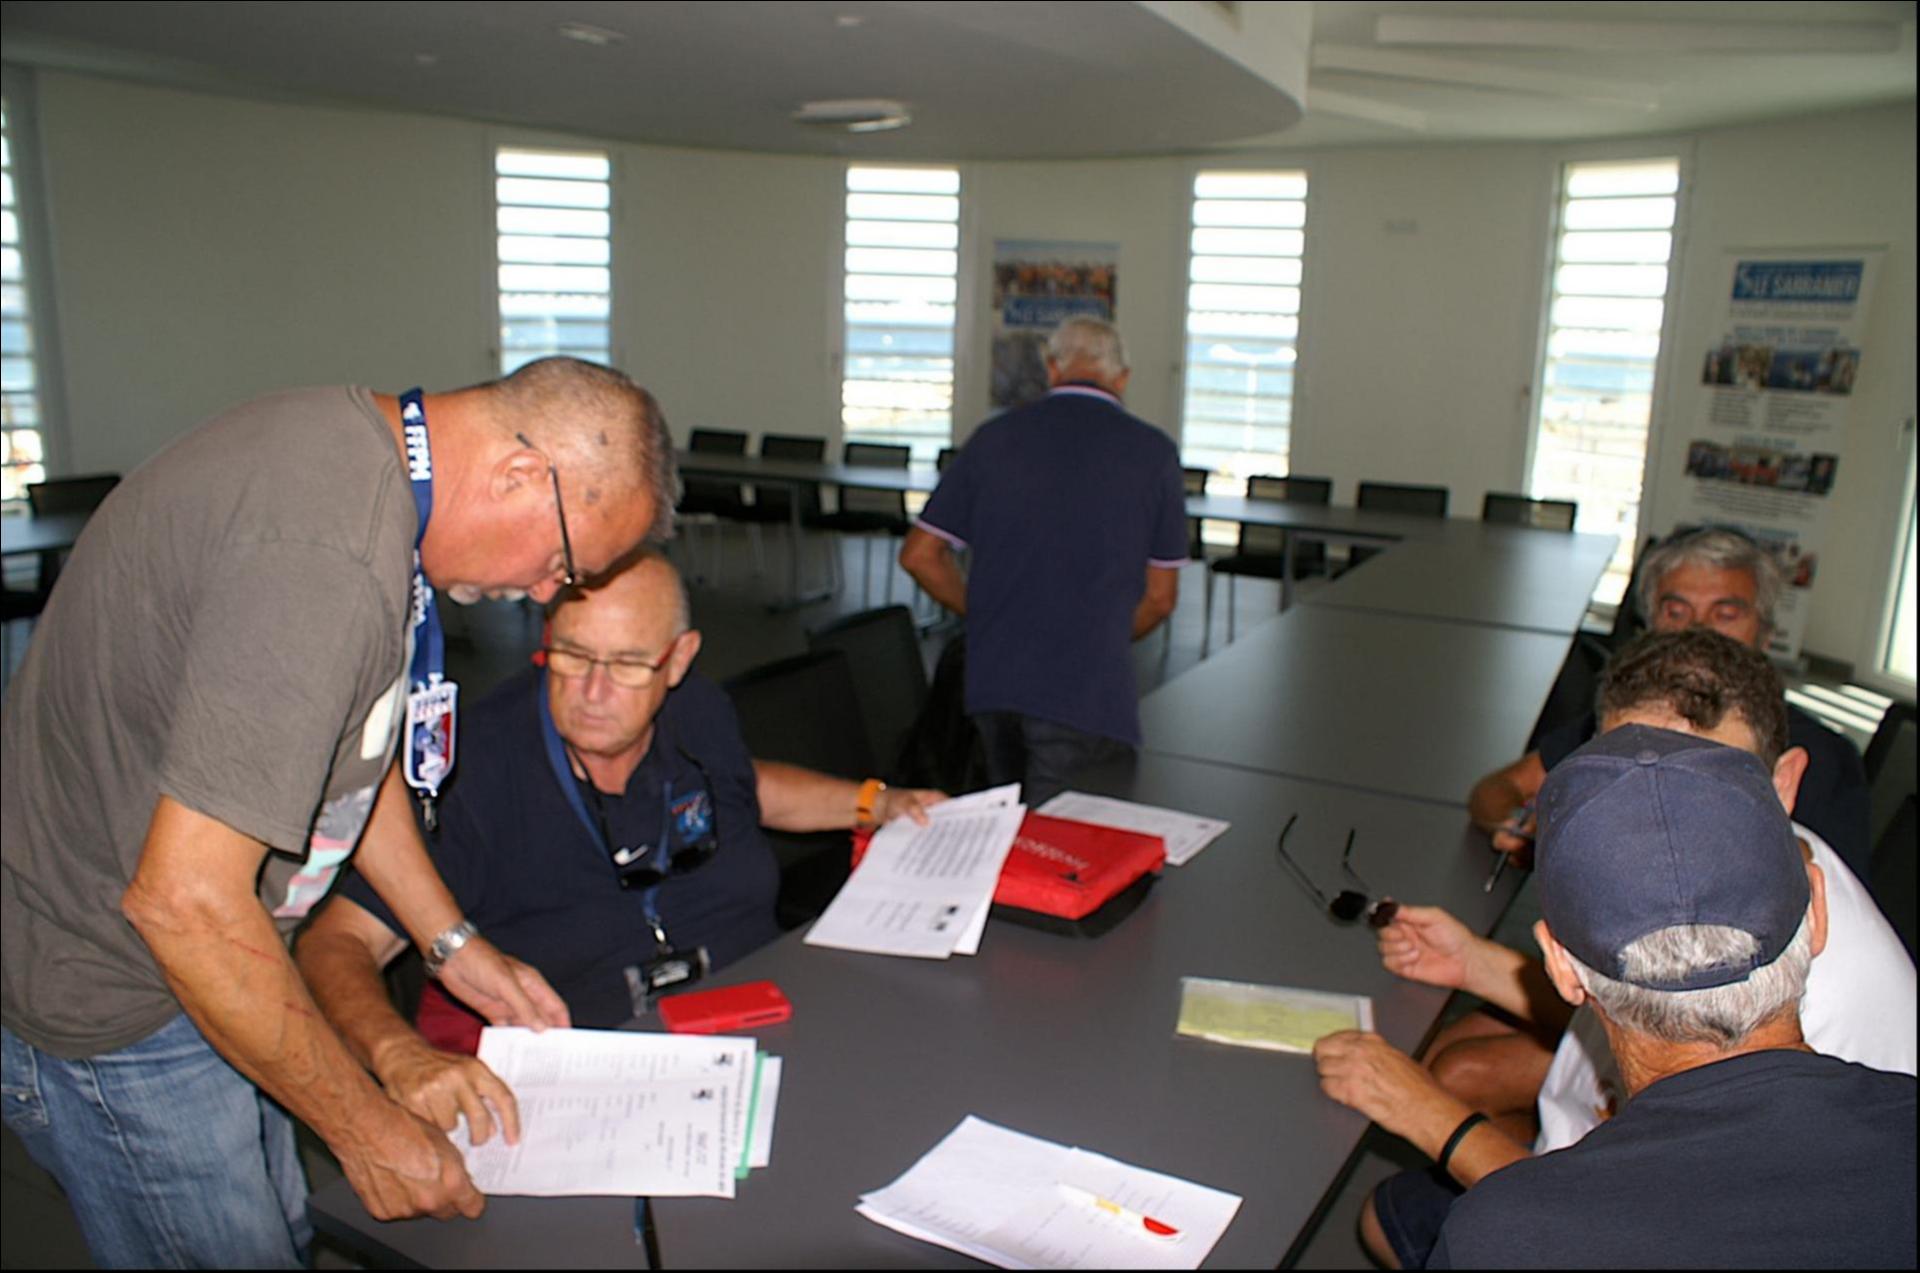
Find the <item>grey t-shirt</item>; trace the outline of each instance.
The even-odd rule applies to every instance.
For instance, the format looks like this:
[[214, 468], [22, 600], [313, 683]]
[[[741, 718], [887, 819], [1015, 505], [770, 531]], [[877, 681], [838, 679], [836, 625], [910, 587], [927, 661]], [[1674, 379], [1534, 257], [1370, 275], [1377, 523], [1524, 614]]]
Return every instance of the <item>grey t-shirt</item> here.
[[0, 734], [0, 1019], [23, 1039], [58, 1056], [94, 1056], [141, 1040], [181, 1011], [145, 944], [118, 909], [136, 868], [158, 796], [164, 794], [271, 847], [260, 881], [260, 900], [286, 932], [324, 895], [358, 839], [391, 757], [401, 714], [415, 509], [394, 436], [366, 389], [337, 387], [288, 392], [235, 407], [186, 435], [127, 478], [93, 516], [62, 574], [7, 697]]

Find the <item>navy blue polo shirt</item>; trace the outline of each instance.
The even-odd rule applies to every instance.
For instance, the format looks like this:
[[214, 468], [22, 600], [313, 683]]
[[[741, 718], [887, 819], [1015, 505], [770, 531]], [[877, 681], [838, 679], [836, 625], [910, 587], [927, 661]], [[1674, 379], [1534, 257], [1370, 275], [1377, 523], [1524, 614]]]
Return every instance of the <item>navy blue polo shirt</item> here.
[[[457, 767], [444, 793], [440, 831], [426, 840], [434, 864], [466, 915], [495, 946], [537, 968], [566, 1002], [575, 1026], [612, 1027], [631, 1019], [633, 1006], [624, 970], [657, 955], [641, 892], [620, 889], [613, 865], [581, 811], [593, 808], [569, 798], [543, 739], [544, 676], [531, 669], [514, 676], [461, 715]], [[704, 944], [717, 968], [776, 938], [777, 862], [762, 832], [752, 763], [729, 700], [713, 682], [692, 673], [667, 695], [655, 721], [655, 739], [622, 794], [602, 798], [615, 846], [657, 845], [664, 833], [674, 849], [701, 837], [709, 817], [720, 848], [704, 866], [660, 884], [654, 898], [671, 943], [682, 952]], [[400, 934], [404, 928], [358, 873], [349, 873], [339, 889]]]
[[1130, 652], [1132, 617], [1143, 593], [1148, 565], [1177, 568], [1187, 560], [1188, 537], [1183, 479], [1177, 448], [1168, 435], [1125, 411], [1111, 393], [1076, 383], [990, 420], [957, 453], [917, 522], [922, 529], [971, 552], [967, 591], [966, 711], [1013, 711], [1137, 745], [1140, 740], [1136, 684]]

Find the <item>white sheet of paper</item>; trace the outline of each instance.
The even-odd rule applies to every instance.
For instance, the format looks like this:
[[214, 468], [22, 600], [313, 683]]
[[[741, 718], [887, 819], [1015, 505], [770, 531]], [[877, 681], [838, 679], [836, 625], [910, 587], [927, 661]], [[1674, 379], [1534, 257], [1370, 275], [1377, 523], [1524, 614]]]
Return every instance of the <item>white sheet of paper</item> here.
[[956, 812], [975, 812], [987, 808], [998, 808], [1021, 804], [1021, 784], [1017, 782], [955, 796], [929, 810], [930, 815], [949, 815]]
[[748, 1167], [757, 1169], [769, 1166], [774, 1124], [782, 1070], [782, 1058], [769, 1055], [760, 1060], [759, 1093], [753, 1109], [752, 1124], [749, 1130]]
[[876, 831], [859, 866], [805, 938], [805, 944], [920, 958], [949, 958], [988, 904], [1026, 810], [1017, 804], [947, 811], [941, 805], [925, 827], [901, 818]]
[[[858, 1212], [885, 1227], [1007, 1268], [1195, 1268], [1202, 1262], [1236, 1214], [1240, 1197], [1016, 1132], [970, 1116], [891, 1185], [862, 1197]], [[1169, 1241], [1142, 1236], [1107, 1214], [1062, 1194], [1058, 1184], [1073, 1184], [1152, 1215], [1182, 1230], [1180, 1238]]]
[[[962, 809], [1001, 808], [1020, 805], [1021, 784], [1013, 783], [968, 794], [935, 808], [935, 812], [945, 809], [951, 813], [954, 804], [960, 804]], [[954, 954], [977, 955], [990, 913], [992, 897], [990, 893], [987, 899], [977, 910], [954, 949]]]
[[1037, 811], [1041, 814], [1136, 831], [1161, 837], [1165, 845], [1168, 865], [1182, 866], [1232, 825], [1227, 821], [1075, 791], [1067, 791], [1055, 796]]
[[[514, 1092], [521, 1111], [522, 1144], [510, 1148], [497, 1136], [477, 1148], [466, 1143], [464, 1123], [454, 1136], [482, 1193], [550, 1196], [625, 1194], [733, 1196], [733, 1171], [745, 1153], [756, 1041], [745, 1037], [679, 1035], [598, 1030], [546, 1030], [488, 1027], [482, 1033], [478, 1055]], [[725, 1182], [708, 1179], [715, 1155], [724, 1168]]]

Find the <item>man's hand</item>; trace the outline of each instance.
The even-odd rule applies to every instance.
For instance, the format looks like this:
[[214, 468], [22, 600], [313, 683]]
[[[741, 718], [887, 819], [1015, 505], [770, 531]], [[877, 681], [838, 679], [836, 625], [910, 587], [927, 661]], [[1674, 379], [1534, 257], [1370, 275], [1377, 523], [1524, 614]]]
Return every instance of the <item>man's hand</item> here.
[[926, 810], [949, 799], [948, 794], [936, 790], [888, 788], [881, 792], [875, 803], [874, 816], [877, 825], [883, 825], [901, 816], [910, 817], [916, 824], [927, 825], [929, 821]]
[[442, 985], [495, 1026], [526, 1026], [538, 1031], [551, 1026], [568, 1027], [571, 1019], [565, 1004], [540, 973], [527, 964], [507, 956], [482, 938], [474, 938], [461, 947], [442, 967], [439, 976]]
[[352, 1188], [375, 1220], [387, 1221], [429, 1215], [444, 1221], [457, 1214], [476, 1219], [485, 1209], [485, 1199], [475, 1187], [458, 1152], [443, 1132], [405, 1110], [389, 1105], [392, 1117], [366, 1142], [335, 1142], [331, 1145]]
[[1536, 834], [1536, 814], [1532, 803], [1528, 802], [1513, 810], [1509, 817], [1490, 833], [1490, 841], [1493, 849], [1511, 855], [1515, 866], [1527, 866], [1531, 864], [1532, 851]]
[[1344, 1031], [1321, 1038], [1312, 1051], [1323, 1091], [1331, 1098], [1359, 1112], [1389, 1132], [1401, 1136], [1424, 1148], [1435, 1127], [1453, 1127], [1469, 1110], [1441, 1088], [1425, 1068], [1372, 1032]]
[[491, 1138], [496, 1111], [506, 1143], [518, 1143], [520, 1128], [516, 1100], [507, 1085], [476, 1057], [441, 1051], [414, 1034], [398, 1037], [374, 1059], [374, 1070], [388, 1096], [407, 1110], [450, 1133], [464, 1114], [472, 1143], [481, 1144]]
[[1400, 904], [1392, 922], [1377, 932], [1383, 966], [1399, 977], [1455, 990], [1466, 986], [1471, 973], [1470, 962], [1480, 940], [1456, 918], [1441, 908]]

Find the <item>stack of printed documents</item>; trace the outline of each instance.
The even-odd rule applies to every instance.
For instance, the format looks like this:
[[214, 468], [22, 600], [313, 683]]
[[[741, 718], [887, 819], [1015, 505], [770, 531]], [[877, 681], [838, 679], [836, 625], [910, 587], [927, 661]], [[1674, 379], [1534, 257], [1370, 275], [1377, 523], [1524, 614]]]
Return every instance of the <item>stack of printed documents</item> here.
[[857, 1212], [885, 1227], [1007, 1269], [1197, 1268], [1225, 1232], [1243, 1200], [1238, 1196], [1137, 1167], [1098, 1154], [1027, 1136], [970, 1116], [897, 1180], [860, 1200]]
[[875, 833], [859, 866], [804, 939], [805, 944], [871, 953], [938, 959], [977, 953], [999, 877], [1027, 811], [1020, 801], [1018, 783], [953, 799], [930, 809], [928, 826], [899, 817]]
[[520, 1143], [508, 1146], [498, 1130], [484, 1145], [471, 1145], [464, 1122], [450, 1135], [479, 1191], [491, 1195], [572, 1196], [735, 1196], [735, 1179], [768, 1164], [780, 1069], [779, 1059], [758, 1053], [753, 1038], [639, 1033], [621, 1031], [487, 1027], [477, 1056], [515, 1092], [521, 1123]]
[[1373, 1030], [1373, 1002], [1366, 996], [1183, 976], [1181, 1008], [1175, 1033], [1234, 1045], [1309, 1054], [1320, 1037], [1347, 1030]]
[[1160, 837], [1164, 841], [1167, 864], [1182, 866], [1231, 826], [1227, 821], [1080, 792], [1068, 791], [1056, 795], [1038, 810], [1040, 814], [1099, 825], [1115, 827]]

